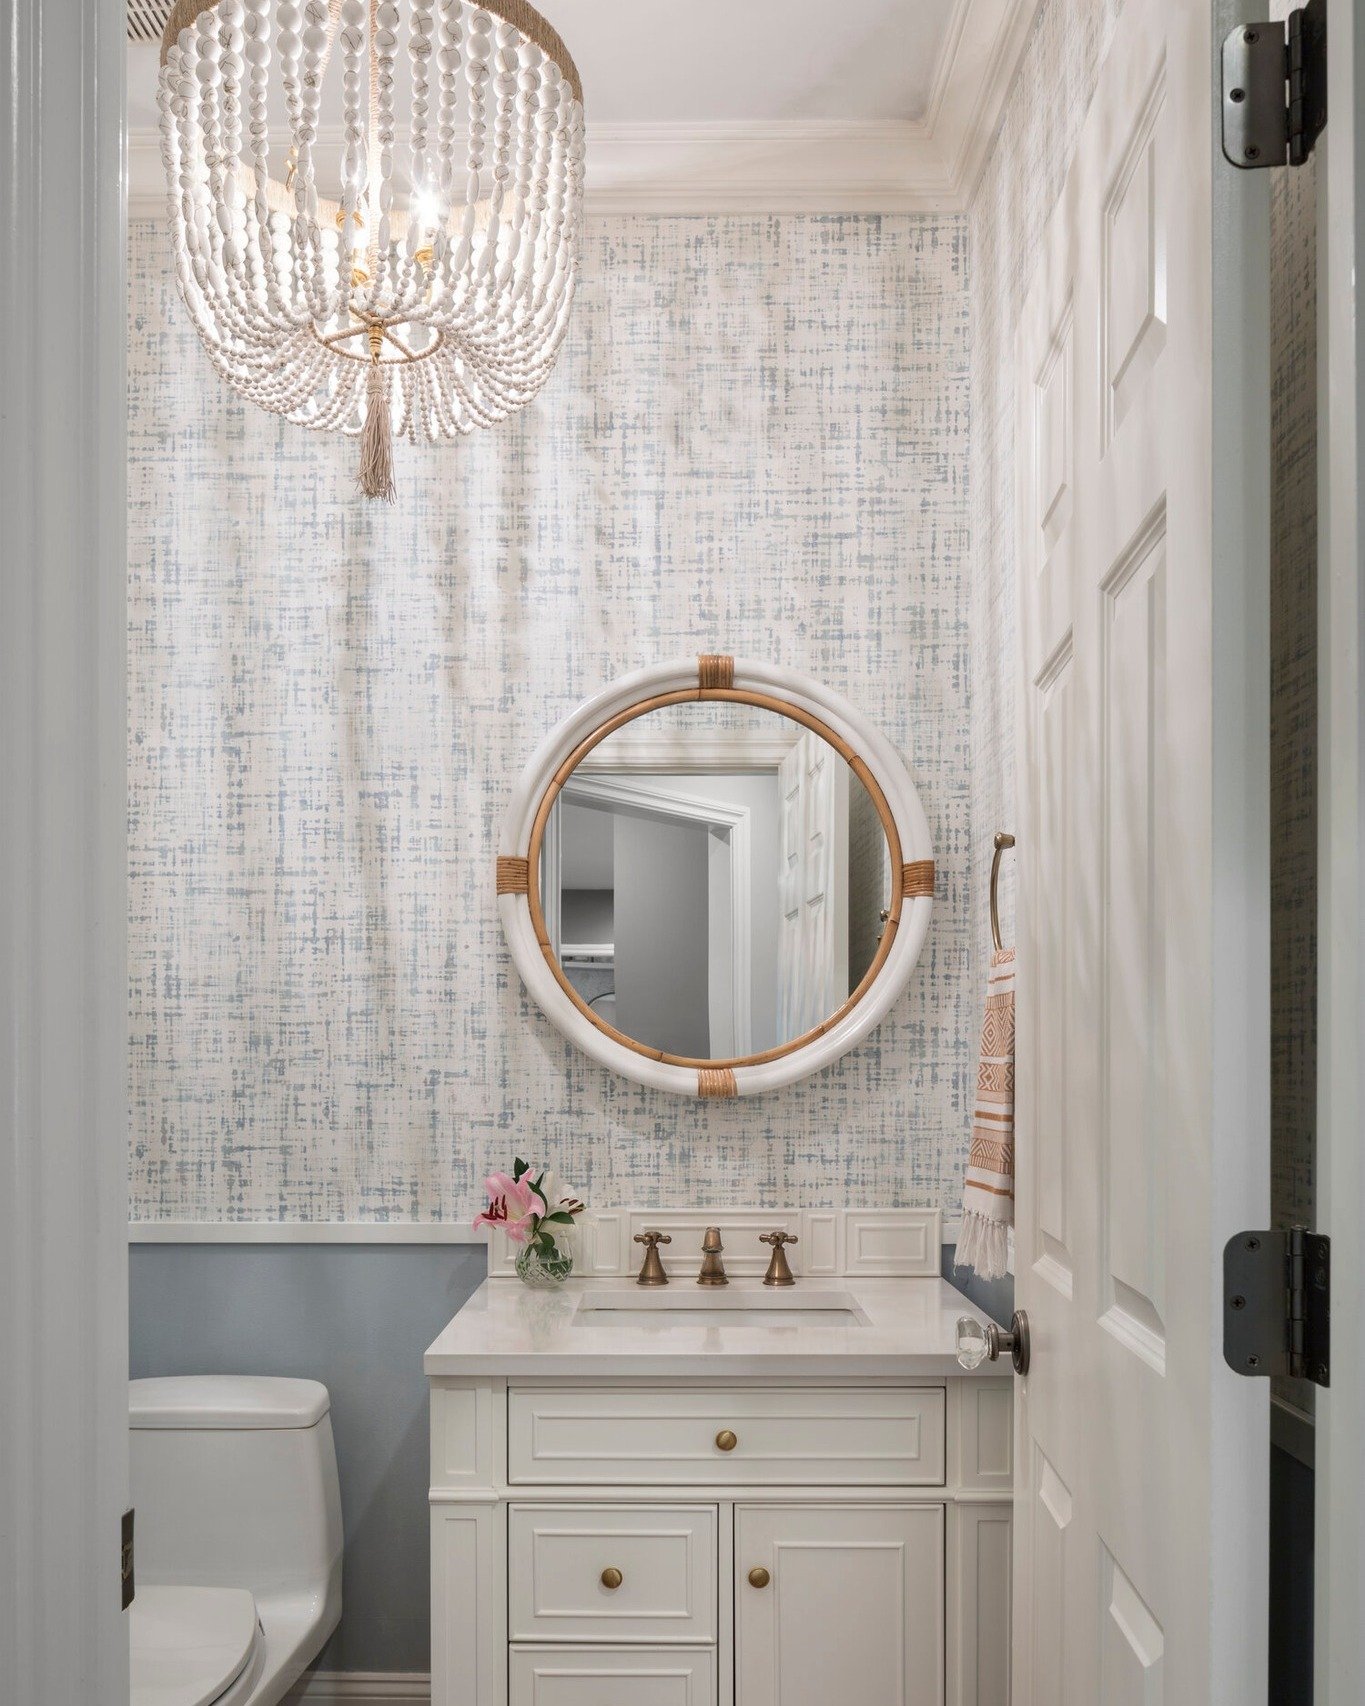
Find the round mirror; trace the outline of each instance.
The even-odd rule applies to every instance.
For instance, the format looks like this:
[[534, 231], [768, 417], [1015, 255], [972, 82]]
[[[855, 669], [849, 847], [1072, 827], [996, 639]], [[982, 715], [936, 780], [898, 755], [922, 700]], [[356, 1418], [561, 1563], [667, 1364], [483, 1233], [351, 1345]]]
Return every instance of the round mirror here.
[[514, 956], [529, 989], [562, 1030], [597, 1058], [648, 1083], [703, 1095], [739, 1095], [790, 1081], [834, 1059], [876, 1023], [907, 978], [926, 931], [933, 880], [926, 827], [913, 786], [899, 758], [846, 704], [812, 682], [727, 658], [706, 658], [641, 673], [600, 696], [555, 731], [528, 767], [506, 826], [498, 870], [500, 906]]

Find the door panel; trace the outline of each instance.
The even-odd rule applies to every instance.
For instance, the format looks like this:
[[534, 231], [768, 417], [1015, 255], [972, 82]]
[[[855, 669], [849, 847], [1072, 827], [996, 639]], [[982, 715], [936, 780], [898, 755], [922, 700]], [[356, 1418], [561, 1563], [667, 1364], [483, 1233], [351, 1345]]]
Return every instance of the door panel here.
[[[736, 1706], [821, 1706], [852, 1699], [874, 1706], [942, 1706], [944, 1680], [944, 1514], [942, 1505], [891, 1507], [738, 1507], [735, 1512], [735, 1654]], [[769, 1571], [767, 1586], [751, 1586], [748, 1572], [757, 1567]]]
[[[1254, 668], [1258, 563], [1243, 555], [1236, 591], [1252, 640], [1229, 622], [1217, 629], [1222, 585], [1214, 502], [1222, 481], [1240, 496], [1246, 542], [1264, 548], [1240, 466], [1219, 451], [1211, 280], [1231, 226], [1215, 237], [1211, 10], [1174, 0], [1127, 0], [1109, 39], [1094, 98], [1047, 229], [1015, 339], [1016, 475], [1021, 669], [1017, 1296], [1032, 1325], [1032, 1368], [1018, 1395], [1015, 1706], [1157, 1706], [1261, 1697], [1265, 1655], [1246, 1607], [1265, 1603], [1265, 1394], [1222, 1367], [1217, 1287], [1222, 1246], [1268, 1173], [1264, 1064], [1245, 1052], [1268, 992], [1240, 975], [1216, 980], [1215, 908], [1233, 888], [1241, 904], [1234, 943], [1254, 967], [1269, 905], [1257, 877], [1266, 833], [1254, 760], [1266, 701]], [[1213, 1165], [1231, 1108], [1242, 1109], [1236, 1164]], [[1237, 809], [1219, 818], [1218, 789]], [[1215, 637], [1234, 661], [1215, 664]]]
[[1164, 1223], [1160, 1187], [1163, 1175], [1165, 1119], [1162, 1093], [1164, 954], [1165, 932], [1161, 925], [1165, 790], [1162, 773], [1166, 737], [1164, 675], [1164, 544], [1160, 519], [1119, 561], [1102, 586], [1100, 666], [1104, 738], [1101, 840], [1105, 851], [1101, 893], [1104, 1033], [1101, 1064], [1104, 1197], [1102, 1202], [1103, 1324], [1161, 1367], [1164, 1363]]
[[1066, 1699], [1064, 1679], [1068, 1670], [1070, 1621], [1066, 1615], [1065, 1592], [1068, 1580], [1073, 1504], [1071, 1493], [1043, 1452], [1035, 1446], [1032, 1485], [1036, 1509], [1030, 1513], [1033, 1550], [1031, 1568], [1032, 1612], [1029, 1626], [1033, 1659], [1033, 1698], [1061, 1703]]
[[779, 979], [780, 1038], [790, 1040], [821, 1024], [841, 1007], [849, 995], [848, 893], [848, 807], [849, 769], [824, 739], [808, 729], [782, 762], [778, 773], [781, 808]]
[[[1071, 1292], [1073, 1265], [1068, 1217], [1069, 1176], [1068, 1061], [1069, 972], [1066, 911], [1059, 908], [1038, 944], [1037, 967], [1038, 1000], [1055, 1021], [1039, 1034], [1037, 1082], [1047, 1099], [1046, 1138], [1036, 1150], [1035, 1235], [1042, 1277], [1069, 1298]], [[1064, 891], [1068, 876], [1072, 818], [1071, 733], [1074, 691], [1072, 636], [1068, 627], [1056, 652], [1045, 664], [1036, 683], [1039, 763], [1038, 855], [1040, 867], [1056, 873], [1057, 885]]]

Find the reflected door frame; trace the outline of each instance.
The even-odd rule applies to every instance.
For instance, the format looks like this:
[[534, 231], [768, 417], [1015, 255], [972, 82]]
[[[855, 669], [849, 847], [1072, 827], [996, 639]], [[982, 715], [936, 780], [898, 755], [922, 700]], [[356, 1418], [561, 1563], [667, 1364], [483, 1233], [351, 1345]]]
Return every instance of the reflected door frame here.
[[[731, 1015], [731, 1046], [719, 1049], [712, 1045], [712, 1052], [721, 1058], [750, 1052], [752, 1032], [751, 897], [751, 814], [747, 807], [667, 790], [652, 783], [646, 785], [620, 772], [588, 774], [578, 772], [565, 784], [547, 825], [542, 858], [541, 891], [548, 935], [556, 956], [562, 958], [561, 895], [562, 846], [560, 808], [564, 801], [641, 816], [696, 823], [723, 837], [728, 855], [725, 865], [728, 882], [729, 991]], [[712, 898], [716, 865], [712, 861], [707, 885]]]

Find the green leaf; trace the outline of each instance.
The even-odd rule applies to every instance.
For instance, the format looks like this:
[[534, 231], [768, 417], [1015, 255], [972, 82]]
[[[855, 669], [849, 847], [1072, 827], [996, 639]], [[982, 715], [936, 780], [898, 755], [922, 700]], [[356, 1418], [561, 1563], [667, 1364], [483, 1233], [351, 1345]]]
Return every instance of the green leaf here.
[[573, 1216], [565, 1211], [554, 1211], [543, 1217], [545, 1221], [553, 1223], [573, 1226]]
[[514, 1160], [513, 1178], [514, 1182], [519, 1181], [522, 1177], [529, 1169], [529, 1164], [519, 1157]]

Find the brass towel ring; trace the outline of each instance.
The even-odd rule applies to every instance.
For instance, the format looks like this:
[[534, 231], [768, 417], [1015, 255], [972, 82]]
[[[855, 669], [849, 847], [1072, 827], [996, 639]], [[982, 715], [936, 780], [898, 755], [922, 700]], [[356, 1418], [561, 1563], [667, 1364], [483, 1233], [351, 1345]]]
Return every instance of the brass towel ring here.
[[1001, 831], [996, 833], [994, 840], [994, 853], [991, 870], [990, 885], [990, 916], [992, 936], [995, 950], [999, 953], [1003, 948], [1000, 929], [998, 905], [998, 886], [999, 872], [1002, 854], [1006, 849], [1015, 847], [1015, 837], [1007, 832]]

